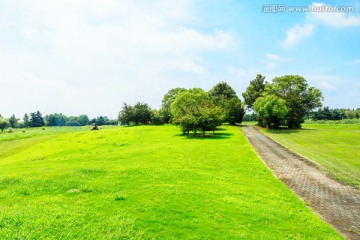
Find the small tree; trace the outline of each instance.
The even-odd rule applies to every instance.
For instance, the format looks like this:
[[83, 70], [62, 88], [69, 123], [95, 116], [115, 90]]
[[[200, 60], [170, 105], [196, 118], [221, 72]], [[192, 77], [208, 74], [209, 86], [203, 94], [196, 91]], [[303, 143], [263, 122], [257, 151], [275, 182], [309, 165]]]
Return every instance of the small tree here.
[[233, 98], [226, 102], [226, 121], [230, 123], [228, 124], [235, 125], [235, 123], [241, 123], [244, 115], [245, 113], [244, 107], [241, 101], [242, 100], [236, 99], [238, 98]]
[[9, 118], [9, 123], [11, 128], [15, 128], [18, 127], [18, 123], [19, 119], [16, 118], [14, 114]]
[[4, 129], [8, 128], [10, 125], [9, 121], [6, 119], [2, 117], [0, 117], [0, 128], [3, 133]]
[[29, 117], [27, 113], [25, 113], [23, 119], [24, 128], [25, 127], [29, 127]]
[[124, 102], [122, 109], [119, 114], [118, 119], [121, 123], [122, 125], [126, 124], [126, 125], [130, 126], [130, 124], [133, 120], [134, 112], [134, 108], [132, 106], [125, 103]]
[[285, 104], [285, 101], [275, 96], [271, 95], [266, 95], [268, 96], [258, 98], [253, 105], [254, 111], [256, 112], [260, 126], [266, 127], [269, 128], [279, 128], [280, 125], [282, 120], [284, 120], [288, 112], [288, 110]]

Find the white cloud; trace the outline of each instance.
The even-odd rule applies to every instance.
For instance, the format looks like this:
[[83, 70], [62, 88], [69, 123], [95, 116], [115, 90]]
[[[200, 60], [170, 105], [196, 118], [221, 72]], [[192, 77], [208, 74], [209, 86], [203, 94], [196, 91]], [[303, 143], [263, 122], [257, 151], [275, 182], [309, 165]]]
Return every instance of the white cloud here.
[[[105, 114], [117, 112], [123, 102], [145, 101], [154, 107], [161, 102], [162, 95], [170, 88], [179, 86], [190, 87], [190, 82], [207, 71], [201, 54], [211, 51], [219, 51], [233, 47], [237, 42], [231, 33], [220, 30], [203, 32], [191, 26], [195, 15], [192, 11], [192, 1], [154, 1], [81, 0], [77, 1], [31, 0], [29, 1], [9, 1], [2, 3], [0, 29], [3, 37], [0, 43], [0, 63], [2, 67], [0, 74], [0, 83], [3, 87], [5, 82], [16, 82], [17, 91], [22, 93], [18, 99], [16, 106], [9, 103], [1, 103], [2, 114], [9, 115], [17, 111], [22, 113], [39, 109], [47, 113], [63, 110], [64, 114], [77, 114], [80, 107], [84, 113]], [[11, 91], [4, 91], [1, 97], [12, 99]], [[32, 98], [36, 91], [41, 98]]]
[[245, 75], [246, 71], [244, 68], [236, 68], [232, 66], [226, 66], [225, 68], [227, 72], [231, 75], [235, 75], [237, 77], [241, 77]]
[[[320, 11], [312, 11], [314, 12], [307, 13], [307, 18], [315, 22], [319, 23], [323, 23], [332, 27], [343, 28], [343, 27], [356, 26], [360, 26], [360, 16], [358, 15], [354, 15], [346, 14], [343, 12]], [[315, 2], [310, 6], [318, 9], [321, 8], [331, 8], [333, 7], [324, 3], [317, 3]]]
[[355, 65], [360, 64], [360, 59], [355, 59], [352, 61], [352, 65], [353, 64]]
[[280, 62], [284, 62], [292, 60], [289, 58], [280, 56], [275, 54], [268, 53], [264, 55], [266, 56], [267, 60], [262, 62], [266, 65], [266, 67], [269, 69], [273, 69], [278, 66], [279, 61]]
[[313, 31], [315, 26], [312, 24], [306, 24], [302, 26], [298, 24], [296, 24], [296, 25], [288, 30], [287, 29], [286, 35], [286, 39], [282, 42], [281, 43], [282, 47], [286, 48], [291, 47], [295, 45], [301, 41], [302, 39], [311, 35], [312, 35]]

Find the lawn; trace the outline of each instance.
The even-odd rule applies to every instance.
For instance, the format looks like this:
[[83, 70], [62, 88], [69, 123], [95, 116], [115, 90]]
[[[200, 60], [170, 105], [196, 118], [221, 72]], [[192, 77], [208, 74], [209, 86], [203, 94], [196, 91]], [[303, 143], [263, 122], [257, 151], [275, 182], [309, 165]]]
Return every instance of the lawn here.
[[317, 239], [342, 239], [339, 235], [307, 208], [288, 188], [275, 178], [256, 155], [240, 131], [238, 127], [225, 127], [214, 136], [205, 138], [188, 138], [179, 134], [180, 130], [173, 126], [143, 126], [139, 127], [118, 127], [93, 131], [60, 132], [56, 134], [42, 135], [41, 131], [29, 138], [0, 142], [0, 215], [0, 239], [143, 239]]
[[354, 186], [360, 188], [360, 123], [350, 124], [343, 124], [327, 122], [328, 123], [314, 124], [303, 124], [303, 129], [299, 130], [290, 130], [286, 129], [276, 130], [267, 130], [263, 129], [262, 132], [291, 149], [317, 162], [323, 166], [330, 175], [339, 180]]

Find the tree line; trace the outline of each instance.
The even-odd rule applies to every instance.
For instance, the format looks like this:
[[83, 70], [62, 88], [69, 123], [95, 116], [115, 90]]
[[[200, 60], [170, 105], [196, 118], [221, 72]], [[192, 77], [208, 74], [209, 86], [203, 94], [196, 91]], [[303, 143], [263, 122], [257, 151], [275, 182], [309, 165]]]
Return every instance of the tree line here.
[[207, 92], [202, 89], [198, 88], [187, 89], [183, 88], [175, 88], [168, 91], [163, 98], [161, 108], [158, 110], [150, 108], [147, 104], [138, 102], [133, 107], [125, 102], [119, 114], [118, 119], [122, 125], [141, 124], [159, 124], [172, 123], [180, 127], [184, 134], [193, 132], [195, 136], [199, 130], [204, 137], [206, 131], [215, 131], [217, 126], [219, 126], [226, 122], [233, 125], [241, 122], [245, 112], [244, 105], [238, 97], [232, 87], [228, 84], [224, 82], [220, 82]]
[[99, 126], [104, 125], [116, 125], [118, 120], [112, 120], [105, 116], [100, 116], [91, 120], [87, 115], [83, 114], [78, 116], [67, 116], [60, 113], [51, 114], [43, 116], [40, 111], [36, 111], [29, 114], [25, 113], [22, 119], [18, 118], [13, 114], [9, 119], [5, 118], [0, 115], [0, 129], [3, 133], [3, 131], [8, 128], [25, 128], [32, 127], [55, 126], [83, 126], [95, 123]]

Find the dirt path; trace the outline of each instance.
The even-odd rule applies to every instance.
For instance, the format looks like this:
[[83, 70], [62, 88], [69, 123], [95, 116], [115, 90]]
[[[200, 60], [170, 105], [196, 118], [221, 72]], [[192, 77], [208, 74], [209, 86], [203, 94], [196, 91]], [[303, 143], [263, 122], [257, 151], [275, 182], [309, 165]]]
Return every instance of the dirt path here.
[[282, 181], [301, 199], [316, 213], [325, 221], [330, 224], [347, 239], [360, 239], [360, 191], [351, 187], [339, 183], [331, 179], [323, 172], [317, 169], [316, 164], [312, 163], [301, 156], [289, 150], [262, 134], [254, 126], [241, 126], [242, 131], [257, 153], [266, 165], [273, 171], [274, 175]]

